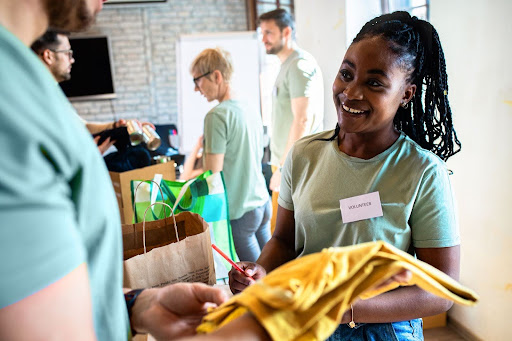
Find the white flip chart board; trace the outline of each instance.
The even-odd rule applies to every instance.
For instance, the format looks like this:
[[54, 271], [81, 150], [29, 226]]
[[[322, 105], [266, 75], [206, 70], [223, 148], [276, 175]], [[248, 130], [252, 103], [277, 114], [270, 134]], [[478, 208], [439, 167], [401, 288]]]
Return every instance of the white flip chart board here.
[[180, 144], [179, 150], [181, 154], [188, 154], [193, 148], [198, 139], [203, 133], [203, 127], [204, 117], [211, 108], [218, 104], [217, 100], [209, 103], [199, 92], [195, 92], [193, 79], [190, 73], [190, 65], [197, 55], [206, 48], [220, 47], [230, 52], [232, 58], [234, 71], [231, 84], [237, 99], [246, 100], [257, 112], [261, 112], [260, 93], [260, 75], [261, 61], [264, 57], [264, 53], [255, 31], [247, 31], [245, 32], [230, 32], [192, 35], [182, 35], [178, 38], [176, 49], [177, 53], [178, 129]]

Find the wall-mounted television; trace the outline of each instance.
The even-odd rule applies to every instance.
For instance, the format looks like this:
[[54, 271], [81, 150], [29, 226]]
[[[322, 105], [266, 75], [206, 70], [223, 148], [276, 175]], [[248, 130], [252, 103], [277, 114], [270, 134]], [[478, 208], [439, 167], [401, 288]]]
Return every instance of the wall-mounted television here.
[[110, 44], [107, 36], [93, 36], [91, 37], [70, 37], [70, 41], [71, 47], [75, 61], [71, 70], [71, 79], [60, 83], [60, 85], [69, 100], [92, 100], [111, 99], [116, 97], [114, 86], [112, 60]]

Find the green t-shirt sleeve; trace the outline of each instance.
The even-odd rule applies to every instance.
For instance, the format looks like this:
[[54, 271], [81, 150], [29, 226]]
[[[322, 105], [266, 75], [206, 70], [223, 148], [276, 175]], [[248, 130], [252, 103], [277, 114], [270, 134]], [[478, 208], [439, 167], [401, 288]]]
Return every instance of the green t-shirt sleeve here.
[[[19, 139], [19, 149], [5, 149], [2, 158], [3, 164], [0, 168], [0, 247], [0, 258], [2, 262], [0, 269], [0, 308], [14, 303], [48, 286], [66, 275], [86, 260], [85, 249], [77, 230], [76, 213], [71, 200], [70, 184], [65, 181], [41, 147], [35, 144], [25, 143], [29, 139]], [[16, 137], [1, 133], [0, 142], [5, 138], [15, 138]]]
[[410, 224], [412, 231], [412, 235], [413, 245], [418, 248], [445, 247], [454, 246], [460, 244], [459, 232], [455, 200], [447, 169], [444, 165], [435, 164], [425, 170], [425, 174], [422, 178], [417, 197], [414, 203], [410, 218]]
[[313, 93], [313, 77], [316, 73], [317, 69], [315, 64], [307, 60], [303, 59], [298, 59], [290, 66], [288, 74], [289, 93], [291, 98], [307, 97], [311, 97]]
[[226, 120], [226, 115], [223, 115], [223, 113], [218, 111], [215, 108], [207, 114], [205, 118], [204, 125], [204, 149], [205, 153], [214, 154], [226, 154], [226, 149], [228, 133], [228, 126]]
[[292, 166], [293, 156], [295, 148], [295, 144], [290, 150], [288, 154], [281, 170], [281, 181], [279, 194], [278, 199], [278, 204], [282, 207], [290, 211], [294, 211], [294, 206], [292, 196]]

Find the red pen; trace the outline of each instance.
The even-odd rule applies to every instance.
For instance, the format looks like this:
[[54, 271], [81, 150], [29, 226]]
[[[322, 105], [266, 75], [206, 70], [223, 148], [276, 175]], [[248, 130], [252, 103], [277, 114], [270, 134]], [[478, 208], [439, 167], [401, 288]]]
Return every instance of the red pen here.
[[221, 250], [214, 244], [212, 244], [213, 249], [215, 250], [238, 271], [253, 280], [255, 279], [245, 273], [243, 269], [242, 269], [235, 263]]

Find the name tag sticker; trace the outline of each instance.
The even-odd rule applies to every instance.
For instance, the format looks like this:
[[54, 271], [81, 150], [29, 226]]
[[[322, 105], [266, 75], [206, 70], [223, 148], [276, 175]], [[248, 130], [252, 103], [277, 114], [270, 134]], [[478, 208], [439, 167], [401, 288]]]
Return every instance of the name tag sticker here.
[[352, 197], [340, 200], [340, 205], [342, 220], [343, 223], [347, 223], [383, 216], [382, 208], [379, 193], [378, 191], [362, 195]]

